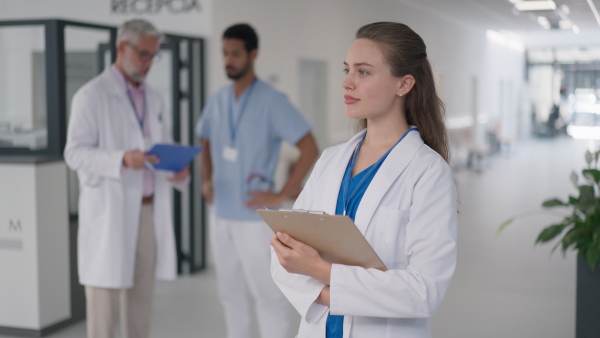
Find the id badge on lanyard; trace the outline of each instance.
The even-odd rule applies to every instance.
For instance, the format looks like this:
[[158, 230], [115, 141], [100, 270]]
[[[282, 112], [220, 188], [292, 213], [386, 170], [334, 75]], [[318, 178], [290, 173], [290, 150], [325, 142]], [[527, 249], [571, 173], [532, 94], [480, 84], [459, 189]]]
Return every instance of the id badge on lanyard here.
[[236, 134], [239, 129], [242, 117], [244, 113], [246, 106], [248, 100], [251, 94], [255, 84], [257, 80], [254, 80], [248, 89], [243, 101], [241, 102], [239, 111], [238, 116], [236, 121], [234, 121], [233, 114], [233, 90], [232, 88], [230, 99], [228, 113], [228, 117], [230, 136], [230, 145], [226, 145], [223, 149], [223, 154], [222, 152], [223, 159], [232, 163], [236, 163], [238, 159], [239, 152], [235, 145]]
[[224, 160], [234, 163], [236, 163], [238, 158], [238, 150], [232, 146], [225, 146], [223, 150], [223, 154], [222, 155]]

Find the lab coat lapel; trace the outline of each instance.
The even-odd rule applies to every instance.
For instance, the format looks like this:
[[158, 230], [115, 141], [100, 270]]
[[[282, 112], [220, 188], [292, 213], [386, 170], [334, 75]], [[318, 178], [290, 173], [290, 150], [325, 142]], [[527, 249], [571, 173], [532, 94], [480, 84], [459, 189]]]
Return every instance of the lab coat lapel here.
[[115, 98], [120, 106], [123, 107], [122, 112], [125, 116], [127, 123], [127, 131], [135, 133], [138, 137], [138, 144], [143, 147], [144, 143], [144, 139], [135, 110], [134, 110], [127, 93], [121, 82], [116, 77], [109, 66], [104, 72], [103, 75], [107, 89]]
[[323, 202], [321, 205], [326, 206], [324, 211], [328, 214], [335, 214], [339, 192], [345, 171], [356, 146], [362, 138], [366, 130], [365, 130], [358, 133], [342, 146], [341, 150], [335, 153], [330, 161], [330, 165], [334, 168], [328, 171], [328, 176], [324, 179], [327, 185], [327, 189], [325, 189], [323, 196], [321, 196]]
[[377, 172], [364, 194], [356, 214], [355, 223], [363, 235], [365, 234], [369, 224], [375, 212], [381, 201], [393, 183], [400, 175], [411, 161], [418, 150], [424, 143], [422, 140], [418, 131], [412, 131], [407, 134], [403, 140], [394, 147]]

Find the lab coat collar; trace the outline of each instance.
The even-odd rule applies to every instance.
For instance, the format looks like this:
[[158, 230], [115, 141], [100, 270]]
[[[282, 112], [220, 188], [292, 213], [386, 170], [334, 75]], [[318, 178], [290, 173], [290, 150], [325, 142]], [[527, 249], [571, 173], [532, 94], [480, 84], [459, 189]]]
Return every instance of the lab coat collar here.
[[[143, 140], [144, 138], [143, 134], [139, 126], [139, 122], [136, 118], [136, 113], [132, 107], [123, 85], [115, 75], [111, 68], [107, 67], [99, 77], [106, 92], [118, 98], [129, 111], [128, 114], [127, 112], [129, 124], [133, 130], [136, 130], [139, 137], [140, 144], [144, 144]], [[156, 113], [154, 108], [158, 106], [153, 93], [149, 86], [145, 85], [148, 120], [150, 124], [150, 130], [151, 138], [154, 142], [158, 142], [162, 136], [160, 123], [162, 118], [161, 113]]]
[[329, 214], [335, 214], [337, 203], [339, 193], [345, 170], [356, 147], [362, 138], [366, 131], [365, 129], [357, 134], [344, 144], [340, 144], [340, 151], [335, 152], [330, 162], [333, 169], [329, 171], [329, 174], [326, 180], [327, 184], [330, 189], [325, 189], [323, 199], [325, 207], [323, 211]]
[[[418, 131], [410, 131], [403, 140], [394, 147], [377, 172], [366, 191], [357, 210], [355, 219], [355, 223], [360, 231], [364, 235], [375, 211], [392, 184], [400, 175], [412, 160], [414, 156], [424, 143]], [[332, 161], [336, 169], [330, 171], [329, 181], [332, 187], [326, 191], [325, 201], [327, 201], [326, 210], [327, 213], [334, 214], [341, 184], [345, 170], [352, 155], [356, 147], [367, 130], [363, 130], [350, 139], [335, 156]]]
[[100, 76], [103, 86], [106, 92], [116, 96], [123, 97], [128, 97], [123, 86], [115, 76], [114, 72], [112, 71], [110, 66], [104, 70]]

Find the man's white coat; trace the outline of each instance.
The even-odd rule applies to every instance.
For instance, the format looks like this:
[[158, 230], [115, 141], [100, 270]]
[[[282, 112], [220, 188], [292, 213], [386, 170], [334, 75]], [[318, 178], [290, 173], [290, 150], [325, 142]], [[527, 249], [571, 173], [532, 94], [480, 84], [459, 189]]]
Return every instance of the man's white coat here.
[[[105, 288], [129, 288], [133, 286], [135, 254], [143, 189], [143, 170], [124, 169], [122, 163], [124, 153], [129, 150], [146, 148], [140, 125], [127, 94], [108, 67], [104, 72], [82, 87], [73, 98], [66, 148], [64, 154], [68, 166], [77, 172], [80, 185], [78, 244], [78, 263], [80, 284]], [[172, 216], [171, 199], [172, 186], [167, 179], [170, 173], [156, 171], [154, 191], [154, 224], [157, 253], [156, 277], [160, 279], [176, 279], [176, 254]], [[164, 113], [163, 101], [157, 92], [146, 86], [147, 111], [152, 143], [171, 143], [169, 116]]]

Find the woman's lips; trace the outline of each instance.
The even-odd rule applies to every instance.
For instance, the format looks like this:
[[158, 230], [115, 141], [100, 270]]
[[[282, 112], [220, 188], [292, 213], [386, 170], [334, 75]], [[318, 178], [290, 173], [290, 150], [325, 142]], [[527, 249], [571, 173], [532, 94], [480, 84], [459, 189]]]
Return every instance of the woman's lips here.
[[353, 104], [359, 101], [359, 99], [353, 97], [348, 95], [344, 95], [344, 98], [345, 104]]

